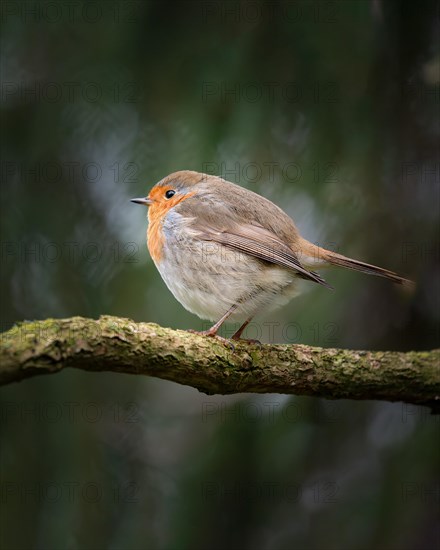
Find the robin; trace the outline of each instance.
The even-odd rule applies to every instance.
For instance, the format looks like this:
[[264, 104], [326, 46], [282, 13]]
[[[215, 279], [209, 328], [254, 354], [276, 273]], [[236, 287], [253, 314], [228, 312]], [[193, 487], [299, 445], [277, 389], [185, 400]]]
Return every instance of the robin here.
[[179, 171], [166, 176], [154, 186], [147, 197], [132, 199], [132, 202], [148, 206], [147, 245], [152, 258], [164, 281], [174, 296], [186, 309], [202, 318], [217, 322], [209, 329], [198, 334], [216, 337], [219, 329], [226, 320], [243, 323], [231, 339], [238, 340], [253, 317], [262, 311], [274, 310], [288, 303], [298, 292], [298, 279], [305, 279], [332, 289], [314, 269], [331, 264], [386, 278], [400, 285], [410, 286], [412, 282], [388, 270], [353, 259], [319, 247], [302, 238], [291, 218], [281, 209], [266, 198], [216, 176], [190, 171]]

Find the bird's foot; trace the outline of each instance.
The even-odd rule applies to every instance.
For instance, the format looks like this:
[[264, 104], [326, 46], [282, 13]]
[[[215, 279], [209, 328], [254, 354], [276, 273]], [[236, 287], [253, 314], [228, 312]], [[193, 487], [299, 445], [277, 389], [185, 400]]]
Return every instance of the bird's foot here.
[[199, 331], [192, 329], [188, 329], [188, 332], [202, 336], [215, 338], [216, 339], [220, 342], [227, 346], [231, 348], [232, 351], [235, 351], [235, 347], [231, 340], [230, 340], [219, 335], [214, 331], [210, 329], [209, 330]]
[[252, 345], [257, 345], [260, 349], [262, 348], [262, 344], [259, 340], [255, 339], [240, 338], [242, 337], [238, 336], [238, 337], [234, 335], [231, 339], [235, 341], [236, 341], [249, 344]]

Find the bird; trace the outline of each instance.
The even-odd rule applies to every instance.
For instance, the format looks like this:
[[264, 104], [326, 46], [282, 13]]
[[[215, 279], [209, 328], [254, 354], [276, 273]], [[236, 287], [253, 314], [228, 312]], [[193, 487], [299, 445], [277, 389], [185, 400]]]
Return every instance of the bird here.
[[279, 207], [267, 198], [218, 176], [183, 169], [170, 174], [154, 185], [146, 197], [130, 199], [131, 201], [148, 207], [147, 245], [150, 255], [167, 287], [184, 308], [201, 318], [215, 323], [208, 330], [191, 332], [226, 340], [217, 333], [225, 321], [240, 323], [240, 328], [232, 335], [231, 340], [240, 340], [245, 329], [255, 315], [273, 311], [286, 304], [299, 292], [298, 285], [299, 279], [304, 279], [327, 288], [333, 289], [315, 270], [330, 265], [342, 267], [386, 278], [397, 284], [409, 287], [413, 286], [413, 282], [389, 270], [344, 256], [313, 244], [301, 236], [293, 220]]

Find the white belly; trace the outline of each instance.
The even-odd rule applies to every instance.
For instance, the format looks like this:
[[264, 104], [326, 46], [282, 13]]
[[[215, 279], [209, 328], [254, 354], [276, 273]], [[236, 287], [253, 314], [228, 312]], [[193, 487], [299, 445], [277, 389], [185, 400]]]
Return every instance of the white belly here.
[[228, 319], [232, 322], [241, 322], [263, 311], [270, 311], [286, 304], [297, 294], [295, 273], [290, 270], [263, 262], [253, 257], [232, 251], [220, 245], [210, 243], [202, 249], [199, 242], [195, 242], [191, 247], [178, 246], [166, 251], [163, 260], [156, 265], [166, 285], [178, 301], [189, 311], [204, 319], [216, 321], [233, 305], [238, 304], [238, 308]]

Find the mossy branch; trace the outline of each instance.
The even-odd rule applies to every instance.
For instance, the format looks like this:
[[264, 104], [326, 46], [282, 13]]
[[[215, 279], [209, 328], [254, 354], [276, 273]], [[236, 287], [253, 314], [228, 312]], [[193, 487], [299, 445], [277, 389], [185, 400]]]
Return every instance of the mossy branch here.
[[24, 322], [1, 334], [0, 359], [0, 384], [15, 382], [38, 374], [55, 373], [69, 366], [93, 372], [104, 371], [153, 376], [191, 386], [208, 394], [228, 394], [245, 392], [295, 394], [329, 398], [370, 399], [394, 401], [430, 406], [437, 410], [440, 404], [440, 350], [425, 352], [357, 351], [319, 348], [302, 345], [266, 345], [258, 346], [245, 343], [235, 344], [235, 351], [214, 339], [203, 337], [183, 331], [164, 328], [154, 324], [140, 323], [127, 319], [105, 316], [97, 320], [76, 317], [68, 319]]

